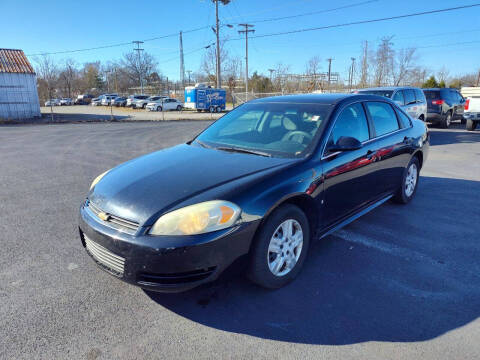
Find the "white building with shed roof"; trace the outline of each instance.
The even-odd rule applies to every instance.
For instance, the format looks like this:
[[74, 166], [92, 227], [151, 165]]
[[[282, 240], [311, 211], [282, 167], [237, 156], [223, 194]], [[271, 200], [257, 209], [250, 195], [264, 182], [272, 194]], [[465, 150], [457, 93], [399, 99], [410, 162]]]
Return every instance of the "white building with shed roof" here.
[[27, 119], [41, 116], [35, 72], [33, 68], [22, 50], [10, 49], [0, 49], [0, 120]]

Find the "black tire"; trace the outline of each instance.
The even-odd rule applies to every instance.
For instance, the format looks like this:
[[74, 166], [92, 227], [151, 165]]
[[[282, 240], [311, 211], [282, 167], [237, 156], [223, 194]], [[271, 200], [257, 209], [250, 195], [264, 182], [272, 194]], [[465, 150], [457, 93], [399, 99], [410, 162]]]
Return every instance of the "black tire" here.
[[477, 121], [474, 121], [470, 119], [467, 119], [466, 122], [466, 130], [469, 131], [474, 131], [476, 129], [477, 125]]
[[200, 113], [202, 112], [202, 109], [197, 109], [197, 112]]
[[141, 108], [144, 109], [145, 109], [147, 104], [144, 103], [144, 105], [143, 103]]
[[451, 111], [448, 111], [447, 113], [440, 123], [440, 127], [443, 128], [449, 128], [450, 125], [452, 120], [452, 115]]
[[216, 112], [215, 111], [215, 107], [214, 106], [210, 106], [209, 108], [209, 112], [212, 113]]
[[[273, 289], [282, 287], [294, 280], [301, 270], [305, 261], [308, 251], [310, 240], [310, 231], [308, 219], [302, 210], [295, 205], [287, 204], [276, 209], [267, 219], [258, 231], [253, 243], [250, 253], [248, 270], [247, 274], [250, 280], [257, 284], [266, 288]], [[274, 275], [270, 269], [268, 263], [269, 249], [270, 241], [279, 225], [288, 219], [293, 219], [300, 224], [303, 235], [303, 243], [299, 258], [293, 268], [287, 274], [280, 276]]]
[[176, 109], [178, 111], [182, 111], [182, 106], [180, 105], [178, 105]]
[[[418, 187], [418, 183], [420, 170], [419, 161], [415, 155], [410, 161], [407, 167], [405, 168], [403, 173], [401, 185], [394, 197], [394, 201], [402, 204], [406, 204], [412, 200], [416, 193]], [[412, 193], [407, 195], [406, 190], [407, 175], [411, 166], [416, 166], [416, 171], [417, 169], [416, 176], [415, 185]]]
[[156, 110], [159, 112], [161, 112], [163, 110], [162, 106], [158, 106]]

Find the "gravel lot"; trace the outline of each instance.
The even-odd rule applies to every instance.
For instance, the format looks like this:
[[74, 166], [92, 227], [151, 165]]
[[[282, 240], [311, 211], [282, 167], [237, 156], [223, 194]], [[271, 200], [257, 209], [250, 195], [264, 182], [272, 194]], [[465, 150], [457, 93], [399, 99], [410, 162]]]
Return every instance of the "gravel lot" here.
[[432, 129], [432, 148], [423, 170], [416, 198], [407, 206], [387, 203], [338, 232], [313, 245], [304, 270], [294, 283], [278, 291], [266, 291], [251, 284], [240, 275], [242, 264], [238, 264], [213, 284], [181, 294], [153, 294], [123, 283], [97, 268], [85, 252], [78, 238], [77, 211], [94, 177], [112, 166], [142, 154], [188, 140], [209, 123], [203, 121], [185, 122], [72, 124], [36, 126], [5, 126], [0, 128], [0, 245], [0, 359], [134, 359], [141, 358], [304, 359], [480, 359], [480, 210], [480, 131], [469, 133], [462, 129]]
[[[214, 120], [224, 114], [220, 113], [199, 112], [190, 110], [178, 111], [153, 112], [141, 109], [135, 109], [123, 107], [94, 106], [82, 105], [77, 105], [75, 106], [59, 106], [53, 107], [54, 119], [57, 122], [78, 122], [110, 120], [112, 115], [118, 121], [152, 121], [175, 120]], [[41, 112], [44, 118], [49, 119], [51, 112], [51, 107], [41, 107]]]

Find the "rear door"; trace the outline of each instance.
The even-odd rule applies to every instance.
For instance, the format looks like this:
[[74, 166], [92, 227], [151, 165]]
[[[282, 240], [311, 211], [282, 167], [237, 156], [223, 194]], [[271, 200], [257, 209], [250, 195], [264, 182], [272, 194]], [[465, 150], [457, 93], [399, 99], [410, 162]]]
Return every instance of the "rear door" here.
[[380, 197], [396, 191], [400, 185], [404, 170], [410, 158], [409, 151], [413, 138], [409, 137], [407, 129], [411, 127], [409, 119], [403, 121], [399, 117], [394, 109], [389, 103], [376, 101], [369, 101], [365, 103], [366, 110], [373, 127], [373, 138], [370, 142], [370, 147], [373, 152], [372, 159], [374, 163], [376, 192]]

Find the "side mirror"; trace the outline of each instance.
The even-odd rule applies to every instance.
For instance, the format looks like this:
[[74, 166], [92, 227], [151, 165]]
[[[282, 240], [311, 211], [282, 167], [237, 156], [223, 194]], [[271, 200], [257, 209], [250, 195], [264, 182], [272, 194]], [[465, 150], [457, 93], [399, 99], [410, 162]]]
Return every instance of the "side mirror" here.
[[362, 148], [362, 143], [357, 139], [353, 137], [345, 136], [341, 136], [337, 141], [337, 143], [332, 145], [328, 147], [328, 152], [349, 151], [357, 150], [361, 148]]

